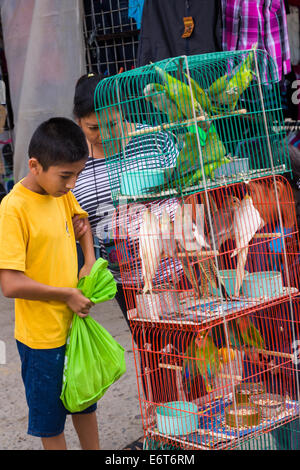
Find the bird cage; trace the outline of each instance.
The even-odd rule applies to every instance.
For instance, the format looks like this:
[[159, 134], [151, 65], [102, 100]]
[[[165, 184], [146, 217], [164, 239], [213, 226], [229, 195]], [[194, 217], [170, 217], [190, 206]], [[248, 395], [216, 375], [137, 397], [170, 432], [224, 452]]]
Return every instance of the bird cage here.
[[172, 58], [109, 77], [99, 82], [95, 94], [95, 107], [103, 143], [113, 201], [117, 206], [124, 199], [144, 201], [150, 198], [182, 197], [222, 185], [289, 171], [290, 167], [285, 135], [276, 68], [272, 58], [265, 52], [254, 47], [248, 51], [222, 52]]
[[145, 321], [163, 325], [167, 323], [175, 328], [203, 325], [237, 316], [241, 313], [257, 311], [277, 302], [299, 295], [298, 264], [299, 240], [296, 223], [295, 205], [291, 186], [283, 176], [277, 175], [252, 180], [247, 183], [237, 183], [180, 198], [161, 199], [143, 204], [133, 204], [120, 207], [115, 213], [113, 224], [115, 228], [114, 236], [120, 270], [131, 322]]
[[283, 426], [299, 417], [299, 383], [298, 379], [300, 302], [297, 298], [245, 315], [212, 325], [203, 330], [192, 330], [154, 329], [144, 324], [137, 324], [132, 332], [135, 340], [133, 345], [138, 379], [139, 398], [141, 407], [145, 439], [149, 449], [181, 449], [198, 450], [241, 449], [248, 442], [259, 438], [274, 429]]

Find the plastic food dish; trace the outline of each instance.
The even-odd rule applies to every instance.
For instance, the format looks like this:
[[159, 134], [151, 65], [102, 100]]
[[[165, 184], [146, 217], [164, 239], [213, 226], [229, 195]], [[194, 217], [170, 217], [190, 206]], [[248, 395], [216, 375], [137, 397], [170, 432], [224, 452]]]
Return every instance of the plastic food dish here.
[[248, 403], [251, 396], [254, 395], [259, 396], [264, 393], [265, 393], [265, 387], [260, 383], [241, 383], [236, 386], [235, 391], [235, 395], [237, 403], [241, 404], [242, 403]]
[[159, 168], [157, 169], [148, 169], [127, 171], [123, 172], [121, 176], [121, 193], [124, 195], [138, 195], [143, 194], [149, 192], [150, 189], [164, 184], [165, 168]]
[[259, 272], [255, 272], [249, 273], [245, 276], [243, 283], [243, 291], [245, 296], [249, 298], [256, 298], [273, 297], [282, 294], [283, 290], [283, 285], [282, 280], [281, 273], [276, 271], [263, 271]]
[[241, 404], [236, 406], [232, 405], [228, 406], [225, 410], [225, 420], [227, 425], [231, 427], [242, 427], [246, 426], [249, 427], [258, 425], [261, 419], [261, 415], [259, 407], [253, 405], [247, 404]]
[[270, 418], [279, 414], [284, 410], [284, 405], [285, 401], [283, 396], [276, 394], [270, 394], [267, 393], [250, 397], [250, 402], [254, 405], [259, 407], [261, 411], [262, 416], [266, 418]]
[[162, 434], [173, 435], [183, 435], [195, 432], [198, 426], [198, 417], [197, 413], [198, 409], [194, 403], [182, 401], [175, 401], [166, 403], [162, 406], [157, 407], [156, 411], [157, 415], [157, 425], [158, 429]]
[[[236, 270], [234, 269], [230, 269], [226, 270], [219, 270], [220, 279], [223, 283], [225, 287], [227, 294], [231, 296], [234, 296], [235, 285], [236, 277]], [[212, 290], [212, 295], [216, 295], [215, 289], [213, 287]], [[249, 272], [245, 271], [245, 276], [247, 276]]]

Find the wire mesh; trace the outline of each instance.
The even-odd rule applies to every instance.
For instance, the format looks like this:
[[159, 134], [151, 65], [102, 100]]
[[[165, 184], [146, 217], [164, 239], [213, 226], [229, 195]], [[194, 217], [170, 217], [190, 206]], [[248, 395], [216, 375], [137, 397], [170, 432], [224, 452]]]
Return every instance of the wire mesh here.
[[113, 75], [123, 70], [129, 70], [135, 67], [139, 32], [136, 23], [133, 19], [128, 17], [128, 0], [106, 0], [104, 1], [84, 0], [84, 34], [86, 49], [86, 61], [88, 72], [94, 72], [101, 73], [105, 75]]
[[[204, 332], [149, 328], [144, 324], [133, 329], [134, 347], [144, 431], [149, 447], [193, 449], [278, 448], [291, 445], [288, 440], [297, 440], [298, 434], [294, 435], [291, 430], [299, 431], [298, 371], [299, 353], [299, 320], [300, 308], [299, 299], [294, 299], [291, 305], [287, 302], [267, 308], [263, 311], [253, 312], [250, 317], [244, 315], [238, 318], [213, 327]], [[226, 339], [225, 327], [230, 334]]]
[[205, 328], [212, 323], [222, 322], [226, 318], [236, 317], [242, 312], [252, 312], [299, 295], [298, 264], [299, 246], [294, 199], [291, 186], [283, 176], [254, 179], [247, 184], [237, 183], [191, 195], [185, 198], [160, 200], [145, 204], [122, 205], [115, 213], [113, 224], [114, 235], [123, 286], [130, 318], [133, 323], [141, 321], [152, 322], [157, 326], [167, 323], [175, 327]]
[[[280, 125], [283, 121], [279, 90], [274, 62], [264, 51], [253, 49], [249, 51], [223, 52], [168, 59], [107, 78], [99, 83], [95, 95], [95, 108], [103, 141], [113, 200], [118, 205], [123, 198], [142, 201], [155, 197], [183, 196], [226, 184], [290, 170], [284, 126]], [[267, 74], [263, 72], [267, 60]]]

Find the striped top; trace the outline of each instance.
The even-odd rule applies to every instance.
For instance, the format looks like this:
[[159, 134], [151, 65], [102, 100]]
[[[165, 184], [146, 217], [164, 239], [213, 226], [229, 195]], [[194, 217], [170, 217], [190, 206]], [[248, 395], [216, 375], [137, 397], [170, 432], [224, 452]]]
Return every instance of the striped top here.
[[[73, 193], [80, 205], [89, 215], [89, 220], [94, 236], [97, 237], [100, 249], [100, 256], [108, 260], [110, 269], [118, 283], [122, 282], [120, 271], [114, 239], [113, 221], [116, 211], [112, 198], [111, 189], [118, 190], [120, 186], [120, 176], [125, 166], [124, 155], [126, 159], [126, 169], [159, 168], [175, 166], [178, 153], [177, 147], [170, 134], [163, 132], [148, 134], [132, 138], [128, 143], [123, 153], [110, 157], [109, 163], [103, 159], [94, 159], [90, 156], [83, 171], [79, 176]], [[179, 201], [173, 199], [154, 201], [150, 203], [151, 209], [159, 217], [164, 206], [173, 219]], [[126, 256], [136, 256], [136, 239], [128, 239], [126, 250]], [[154, 284], [159, 284], [167, 274], [162, 262], [162, 266], [158, 271]], [[140, 263], [135, 262], [133, 269], [138, 269], [135, 273], [135, 283], [141, 279], [141, 270]], [[135, 222], [130, 217], [130, 223], [135, 225], [134, 231], [139, 230], [142, 214], [137, 214]], [[136, 129], [138, 130], [149, 126], [137, 124]], [[110, 169], [115, 165], [115, 170]], [[175, 263], [180, 268], [181, 264]], [[171, 270], [170, 266], [165, 269]]]

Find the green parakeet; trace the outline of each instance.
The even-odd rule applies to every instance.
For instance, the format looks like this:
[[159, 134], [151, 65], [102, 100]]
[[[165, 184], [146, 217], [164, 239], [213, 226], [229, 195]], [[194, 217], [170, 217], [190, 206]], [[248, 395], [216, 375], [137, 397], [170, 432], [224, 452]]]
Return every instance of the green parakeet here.
[[157, 65], [155, 69], [162, 80], [167, 93], [172, 101], [176, 104], [178, 111], [178, 120], [185, 119], [192, 119], [194, 116], [193, 109], [195, 109], [195, 113], [197, 117], [203, 117], [209, 124], [209, 117], [204, 111], [199, 102], [195, 101], [193, 93], [190, 88], [187, 84], [175, 78], [171, 75], [159, 67]]
[[197, 131], [198, 134], [202, 152], [202, 158], [204, 169], [204, 174], [207, 179], [214, 179], [214, 171], [221, 165], [230, 161], [230, 159], [226, 157], [226, 149], [223, 143], [217, 133], [214, 126], [211, 126], [205, 140], [201, 134], [199, 134], [202, 130], [197, 127], [195, 132], [195, 126], [190, 126], [189, 131], [179, 137], [182, 148], [177, 158], [176, 169], [171, 176], [171, 187], [175, 186], [187, 187], [198, 184], [203, 181], [203, 174], [201, 166], [200, 155], [198, 144]]
[[257, 47], [256, 43], [243, 62], [230, 73], [222, 76], [212, 83], [208, 90], [208, 95], [214, 107], [222, 112], [222, 107], [230, 111], [234, 110], [242, 93], [247, 89], [253, 79], [254, 73], [252, 69], [254, 56], [254, 51]]
[[163, 85], [156, 83], [149, 83], [144, 89], [144, 95], [146, 100], [152, 103], [152, 105], [162, 113], [166, 114], [170, 122], [174, 122], [178, 121], [178, 109], [176, 104], [171, 99], [167, 90]]

